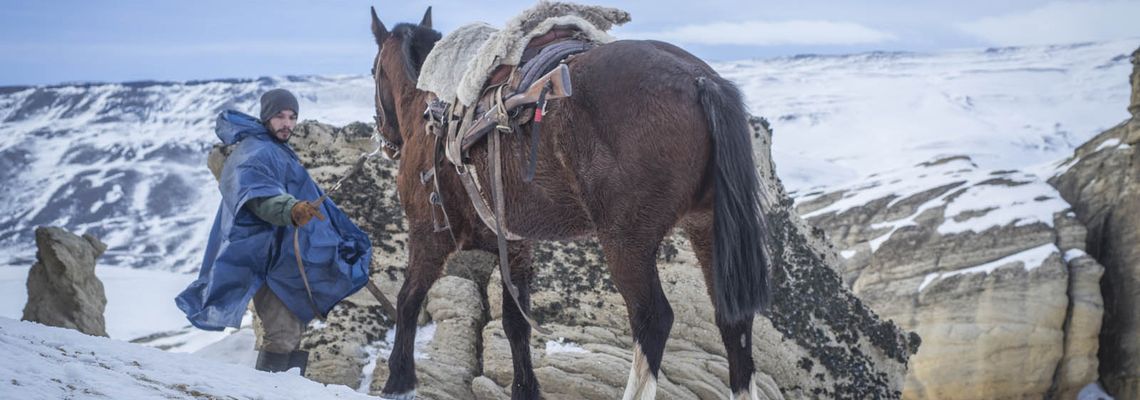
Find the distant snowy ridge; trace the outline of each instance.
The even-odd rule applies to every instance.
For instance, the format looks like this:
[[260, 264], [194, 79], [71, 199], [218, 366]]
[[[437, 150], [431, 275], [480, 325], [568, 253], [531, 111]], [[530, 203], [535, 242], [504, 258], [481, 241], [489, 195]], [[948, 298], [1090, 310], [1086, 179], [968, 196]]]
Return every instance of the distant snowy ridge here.
[[[1044, 181], [1048, 178], [1021, 171], [980, 169], [969, 157], [956, 156], [921, 164], [910, 168], [877, 174], [856, 185], [835, 188], [836, 192], [807, 194], [798, 199], [804, 218], [809, 219], [827, 214], [842, 214], [854, 208], [864, 206], [877, 200], [888, 200], [884, 206], [888, 209], [900, 203], [922, 198], [913, 210], [897, 214], [897, 218], [876, 222], [870, 228], [886, 232], [869, 241], [872, 253], [896, 231], [902, 227], [919, 225], [916, 221], [925, 211], [938, 207], [944, 207], [945, 220], [937, 227], [937, 232], [943, 235], [969, 231], [978, 232], [1010, 224], [1021, 225], [1036, 223], [1052, 226], [1055, 213], [1067, 210], [1069, 206], [1054, 188]], [[821, 207], [812, 206], [812, 202], [829, 203]]]
[[[715, 69], [742, 87], [752, 113], [769, 118], [774, 128], [773, 153], [780, 178], [795, 198], [849, 186], [875, 173], [900, 170], [948, 155], [967, 155], [983, 170], [1018, 169], [1060, 159], [1094, 134], [1127, 117], [1129, 53], [1140, 44], [1140, 39], [1099, 43], [960, 51], [933, 54], [869, 53], [844, 56], [803, 56], [713, 64]], [[259, 94], [272, 87], [285, 87], [300, 95], [302, 117], [336, 125], [372, 120], [373, 86], [369, 76], [307, 76], [175, 83], [151, 82], [63, 85], [27, 88], [0, 88], [0, 210], [0, 265], [29, 265], [34, 261], [31, 233], [36, 225], [58, 225], [77, 233], [92, 233], [110, 246], [100, 265], [180, 271], [196, 270], [219, 199], [215, 183], [204, 167], [205, 152], [216, 140], [212, 132], [214, 115], [225, 107], [255, 113]]]
[[0, 265], [31, 265], [33, 253], [31, 234], [36, 225], [56, 225], [97, 236], [110, 247], [101, 260], [101, 265], [184, 271], [197, 268], [220, 196], [212, 177], [203, 165], [208, 148], [218, 141], [213, 133], [214, 119], [223, 108], [257, 114], [259, 93], [275, 87], [287, 87], [300, 97], [301, 118], [341, 125], [371, 117], [371, 80], [363, 76], [338, 77], [293, 77], [175, 83], [92, 84], [31, 88], [0, 94], [0, 183], [7, 189], [0, 193], [0, 246], [8, 250], [0, 258]]
[[714, 64], [717, 71], [740, 85], [753, 113], [768, 118], [774, 127], [773, 152], [779, 175], [795, 198], [814, 190], [831, 190], [856, 183], [873, 173], [903, 169], [924, 162], [955, 155], [967, 155], [983, 169], [1017, 169], [1066, 158], [1076, 146], [1128, 117], [1130, 55], [1140, 44], [1139, 38], [1096, 43], [966, 50], [930, 54], [881, 52], [834, 56], [801, 56]]

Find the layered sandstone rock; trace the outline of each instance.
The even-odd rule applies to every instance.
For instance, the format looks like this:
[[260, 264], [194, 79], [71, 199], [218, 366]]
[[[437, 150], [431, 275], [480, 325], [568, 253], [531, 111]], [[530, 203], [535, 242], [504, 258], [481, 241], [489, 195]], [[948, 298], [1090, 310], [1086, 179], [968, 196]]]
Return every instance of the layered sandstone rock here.
[[1140, 144], [1140, 49], [1133, 53], [1134, 71], [1131, 76], [1132, 94], [1129, 108], [1132, 118], [1097, 136], [1077, 149], [1074, 155], [1062, 165], [1062, 171], [1050, 181], [1071, 204], [1078, 217], [1088, 228], [1087, 246], [1090, 254], [1104, 265], [1106, 270], [1101, 286], [1105, 301], [1104, 326], [1101, 333], [1100, 374], [1106, 390], [1118, 398], [1140, 398], [1140, 299], [1137, 295], [1140, 291], [1140, 153], [1136, 149]]
[[24, 309], [22, 319], [52, 326], [74, 329], [89, 335], [107, 336], [104, 317], [106, 299], [102, 283], [95, 274], [96, 261], [108, 247], [92, 235], [77, 236], [58, 227], [40, 227], [35, 230], [37, 250], [37, 261], [30, 269], [27, 282], [28, 300]]
[[800, 200], [799, 209], [811, 223], [827, 231], [844, 255], [843, 274], [845, 283], [880, 315], [920, 334], [924, 344], [913, 358], [903, 397], [916, 399], [1037, 398], [1053, 395], [1072, 399], [1081, 388], [1097, 379], [1097, 339], [1103, 307], [1098, 283], [1104, 268], [1084, 253], [1085, 230], [1058, 195], [1040, 176], [1018, 171], [981, 170], [966, 157], [946, 157], [904, 170], [881, 174], [854, 187], [834, 192], [809, 194]]

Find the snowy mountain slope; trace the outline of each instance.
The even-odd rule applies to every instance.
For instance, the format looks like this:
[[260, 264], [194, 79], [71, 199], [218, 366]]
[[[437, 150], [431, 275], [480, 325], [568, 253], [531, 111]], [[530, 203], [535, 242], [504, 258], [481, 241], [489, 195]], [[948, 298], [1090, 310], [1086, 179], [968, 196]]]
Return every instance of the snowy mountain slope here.
[[896, 170], [946, 156], [967, 155], [983, 169], [1016, 169], [1068, 157], [1074, 147], [1128, 117], [1130, 53], [1140, 46], [1140, 39], [1107, 42], [1052, 46], [959, 51], [933, 54], [873, 53], [838, 56], [805, 56], [718, 64], [718, 71], [741, 85], [753, 113], [767, 117], [774, 127], [773, 152], [781, 179], [796, 198], [813, 188], [852, 184], [873, 172]]
[[[1140, 39], [1075, 45], [975, 50], [933, 54], [872, 53], [843, 56], [804, 56], [713, 64], [716, 69], [742, 87], [753, 113], [767, 117], [775, 128], [774, 155], [781, 179], [796, 198], [829, 187], [849, 185], [875, 172], [904, 169], [946, 155], [967, 155], [983, 169], [1016, 169], [1062, 158], [1086, 139], [1126, 117], [1128, 56]], [[213, 181], [203, 165], [206, 151], [216, 140], [212, 134], [213, 116], [224, 107], [254, 112], [258, 94], [278, 85], [295, 91], [301, 98], [302, 118], [337, 124], [371, 120], [372, 87], [367, 76], [342, 77], [294, 77], [178, 83], [91, 84], [30, 88], [0, 88], [0, 249], [0, 265], [30, 265], [35, 257], [30, 234], [35, 225], [61, 225], [75, 232], [96, 234], [110, 247], [101, 265], [184, 271], [195, 271], [219, 197]]]
[[33, 262], [32, 231], [36, 225], [61, 225], [73, 231], [93, 233], [110, 246], [100, 264], [183, 271], [196, 269], [219, 198], [215, 182], [203, 165], [209, 147], [218, 141], [213, 133], [213, 119], [219, 111], [227, 108], [256, 113], [258, 94], [273, 87], [289, 87], [299, 95], [303, 118], [338, 124], [367, 119], [371, 114], [371, 87], [367, 76], [347, 77], [296, 77], [178, 83], [139, 83], [75, 85], [21, 89], [0, 95], [0, 192], [0, 247], [8, 249], [0, 259], [0, 265], [29, 265]]
[[[850, 187], [842, 187], [826, 195], [807, 195], [800, 198], [802, 217], [810, 221], [826, 214], [841, 214], [855, 207], [861, 207], [873, 202], [886, 200], [885, 209], [896, 207], [901, 209], [869, 227], [878, 234], [869, 241], [871, 253], [876, 251], [881, 244], [900, 228], [919, 225], [916, 219], [924, 217], [923, 212], [943, 206], [946, 219], [936, 226], [935, 232], [944, 236], [970, 231], [979, 233], [1011, 223], [1017, 226], [1039, 223], [1051, 227], [1054, 222], [1054, 214], [1070, 208], [1052, 186], [1045, 182], [1044, 177], [1022, 171], [981, 169], [967, 157], [957, 156], [904, 169], [878, 174]], [[827, 204], [816, 208], [813, 203]]]
[[49, 327], [33, 323], [0, 318], [0, 347], [4, 348], [5, 356], [0, 361], [0, 393], [6, 398], [37, 399], [90, 398], [138, 399], [147, 398], [186, 399], [221, 398], [310, 399], [314, 398], [363, 399], [371, 398], [345, 386], [320, 384], [291, 373], [272, 374], [258, 371], [248, 367], [215, 361], [193, 355], [167, 352], [104, 338], [88, 336], [71, 330]]

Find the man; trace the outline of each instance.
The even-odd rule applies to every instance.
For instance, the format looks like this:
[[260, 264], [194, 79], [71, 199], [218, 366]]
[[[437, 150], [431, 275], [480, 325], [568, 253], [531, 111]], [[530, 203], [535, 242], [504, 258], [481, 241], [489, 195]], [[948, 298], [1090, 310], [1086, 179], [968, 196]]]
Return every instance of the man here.
[[[260, 120], [232, 110], [223, 111], [217, 119], [216, 134], [232, 150], [218, 173], [222, 201], [213, 225], [198, 279], [176, 298], [176, 303], [195, 327], [208, 330], [238, 327], [251, 298], [263, 331], [258, 347], [257, 369], [274, 372], [299, 368], [304, 375], [308, 354], [298, 350], [304, 328], [312, 318], [325, 315], [338, 302], [366, 284], [371, 257], [371, 245], [367, 236], [357, 227], [328, 198], [318, 204], [311, 203], [323, 194], [287, 143], [296, 125], [299, 108], [296, 97], [284, 89], [274, 89], [261, 96]], [[299, 231], [300, 267], [294, 249], [294, 231]]]

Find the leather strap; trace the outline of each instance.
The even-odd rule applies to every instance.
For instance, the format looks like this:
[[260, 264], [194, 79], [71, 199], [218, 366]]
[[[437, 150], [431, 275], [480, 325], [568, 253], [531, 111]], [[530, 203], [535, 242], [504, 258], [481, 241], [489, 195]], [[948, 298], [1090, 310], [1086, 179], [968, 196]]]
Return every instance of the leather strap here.
[[[489, 155], [492, 159], [492, 190], [494, 198], [496, 213], [496, 225], [498, 233], [503, 231], [502, 221], [505, 217], [505, 197], [503, 191], [501, 146], [498, 132], [492, 132], [489, 145]], [[532, 328], [543, 334], [550, 334], [550, 331], [543, 328], [534, 321], [523, 308], [518, 299], [518, 289], [511, 281], [506, 235], [500, 234], [497, 237], [500, 262], [500, 272], [504, 287], [506, 287], [519, 312]]]
[[381, 304], [381, 306], [390, 318], [392, 320], [394, 320], [396, 315], [396, 309], [392, 304], [374, 283], [370, 279], [365, 286], [370, 292]]
[[469, 164], [457, 165], [456, 169], [461, 179], [460, 180], [482, 222], [497, 235], [503, 236], [508, 240], [515, 241], [524, 239], [522, 237], [510, 231], [506, 227], [502, 227], [487, 201], [477, 177], [477, 173], [474, 166]]
[[297, 265], [309, 299], [309, 303], [315, 316], [322, 321], [325, 321], [326, 317], [323, 313], [321, 313], [315, 301], [310, 284], [308, 280], [303, 261], [299, 244], [299, 237], [300, 227], [294, 227], [293, 244]]

